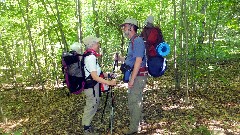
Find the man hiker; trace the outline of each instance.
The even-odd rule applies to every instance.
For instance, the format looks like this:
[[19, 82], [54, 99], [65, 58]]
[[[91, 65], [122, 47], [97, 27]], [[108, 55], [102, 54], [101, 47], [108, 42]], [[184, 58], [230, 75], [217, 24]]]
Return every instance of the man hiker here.
[[133, 69], [129, 78], [128, 87], [128, 106], [130, 114], [130, 124], [128, 128], [124, 129], [123, 128], [123, 133], [127, 135], [133, 134], [138, 132], [139, 125], [142, 119], [142, 104], [143, 106], [142, 96], [143, 90], [146, 84], [147, 78], [148, 73], [147, 72], [146, 64], [145, 47], [143, 39], [137, 35], [138, 26], [137, 24], [137, 20], [133, 18], [128, 18], [119, 26], [121, 26], [124, 36], [130, 39], [129, 45], [128, 47], [127, 56], [125, 60], [124, 63]]

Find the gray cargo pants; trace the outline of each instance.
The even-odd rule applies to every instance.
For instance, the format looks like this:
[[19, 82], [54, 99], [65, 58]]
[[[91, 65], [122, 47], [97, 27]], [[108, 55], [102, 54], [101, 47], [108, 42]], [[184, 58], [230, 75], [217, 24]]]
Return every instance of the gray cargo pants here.
[[142, 118], [142, 114], [143, 100], [143, 95], [142, 95], [144, 87], [145, 87], [147, 79], [147, 76], [137, 76], [135, 80], [132, 88], [128, 89], [128, 104], [130, 115], [130, 125], [129, 127], [130, 131], [138, 131], [138, 127], [140, 122], [141, 122]]
[[94, 90], [93, 88], [86, 89], [85, 88], [84, 93], [86, 97], [86, 104], [84, 108], [84, 111], [82, 119], [82, 125], [88, 126], [90, 125], [93, 118], [96, 113], [100, 102], [99, 91], [99, 83], [94, 86]]

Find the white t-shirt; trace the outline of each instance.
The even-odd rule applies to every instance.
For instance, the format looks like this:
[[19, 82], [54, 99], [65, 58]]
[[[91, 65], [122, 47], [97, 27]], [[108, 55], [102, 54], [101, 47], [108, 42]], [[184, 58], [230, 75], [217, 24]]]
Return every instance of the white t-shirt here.
[[101, 72], [101, 69], [99, 65], [96, 61], [97, 60], [95, 55], [88, 55], [90, 56], [86, 56], [84, 60], [85, 66], [84, 67], [85, 77], [87, 78], [89, 76], [92, 71], [97, 71], [97, 75], [99, 76]]

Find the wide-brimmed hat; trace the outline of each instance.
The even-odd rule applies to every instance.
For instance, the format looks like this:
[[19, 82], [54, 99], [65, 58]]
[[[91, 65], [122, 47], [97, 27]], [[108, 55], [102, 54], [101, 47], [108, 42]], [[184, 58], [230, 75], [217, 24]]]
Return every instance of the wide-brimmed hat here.
[[136, 19], [132, 18], [128, 17], [130, 18], [126, 18], [125, 21], [119, 26], [122, 26], [126, 24], [132, 24], [138, 27], [138, 23]]
[[101, 38], [98, 38], [94, 36], [88, 36], [83, 39], [83, 43], [86, 45], [90, 45], [94, 43], [95, 42], [100, 42], [101, 40]]

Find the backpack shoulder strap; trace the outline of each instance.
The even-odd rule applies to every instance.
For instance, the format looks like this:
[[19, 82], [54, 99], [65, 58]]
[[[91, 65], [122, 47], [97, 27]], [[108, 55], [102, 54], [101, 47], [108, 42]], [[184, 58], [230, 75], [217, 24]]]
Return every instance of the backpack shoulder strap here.
[[88, 53], [84, 53], [82, 56], [81, 65], [83, 68], [85, 65], [84, 61], [87, 56], [94, 55], [90, 52], [86, 52]]
[[88, 52], [82, 55], [84, 58], [90, 55], [94, 55], [93, 54], [92, 52]]
[[131, 38], [132, 47], [132, 51], [134, 48], [134, 42], [135, 38], [139, 37], [135, 35], [134, 36], [132, 40]]
[[[82, 55], [83, 56], [81, 62], [81, 66], [83, 67], [83, 71], [84, 73], [85, 62], [84, 64], [85, 57], [92, 55], [94, 55], [96, 57], [92, 52], [88, 52]], [[98, 63], [96, 59], [96, 65]], [[90, 73], [87, 69], [86, 67], [86, 70]]]
[[[135, 37], [131, 40], [132, 44], [132, 51], [134, 48], [134, 42], [135, 38], [139, 37], [135, 35]], [[145, 56], [144, 54], [144, 57], [141, 59], [143, 60]]]

